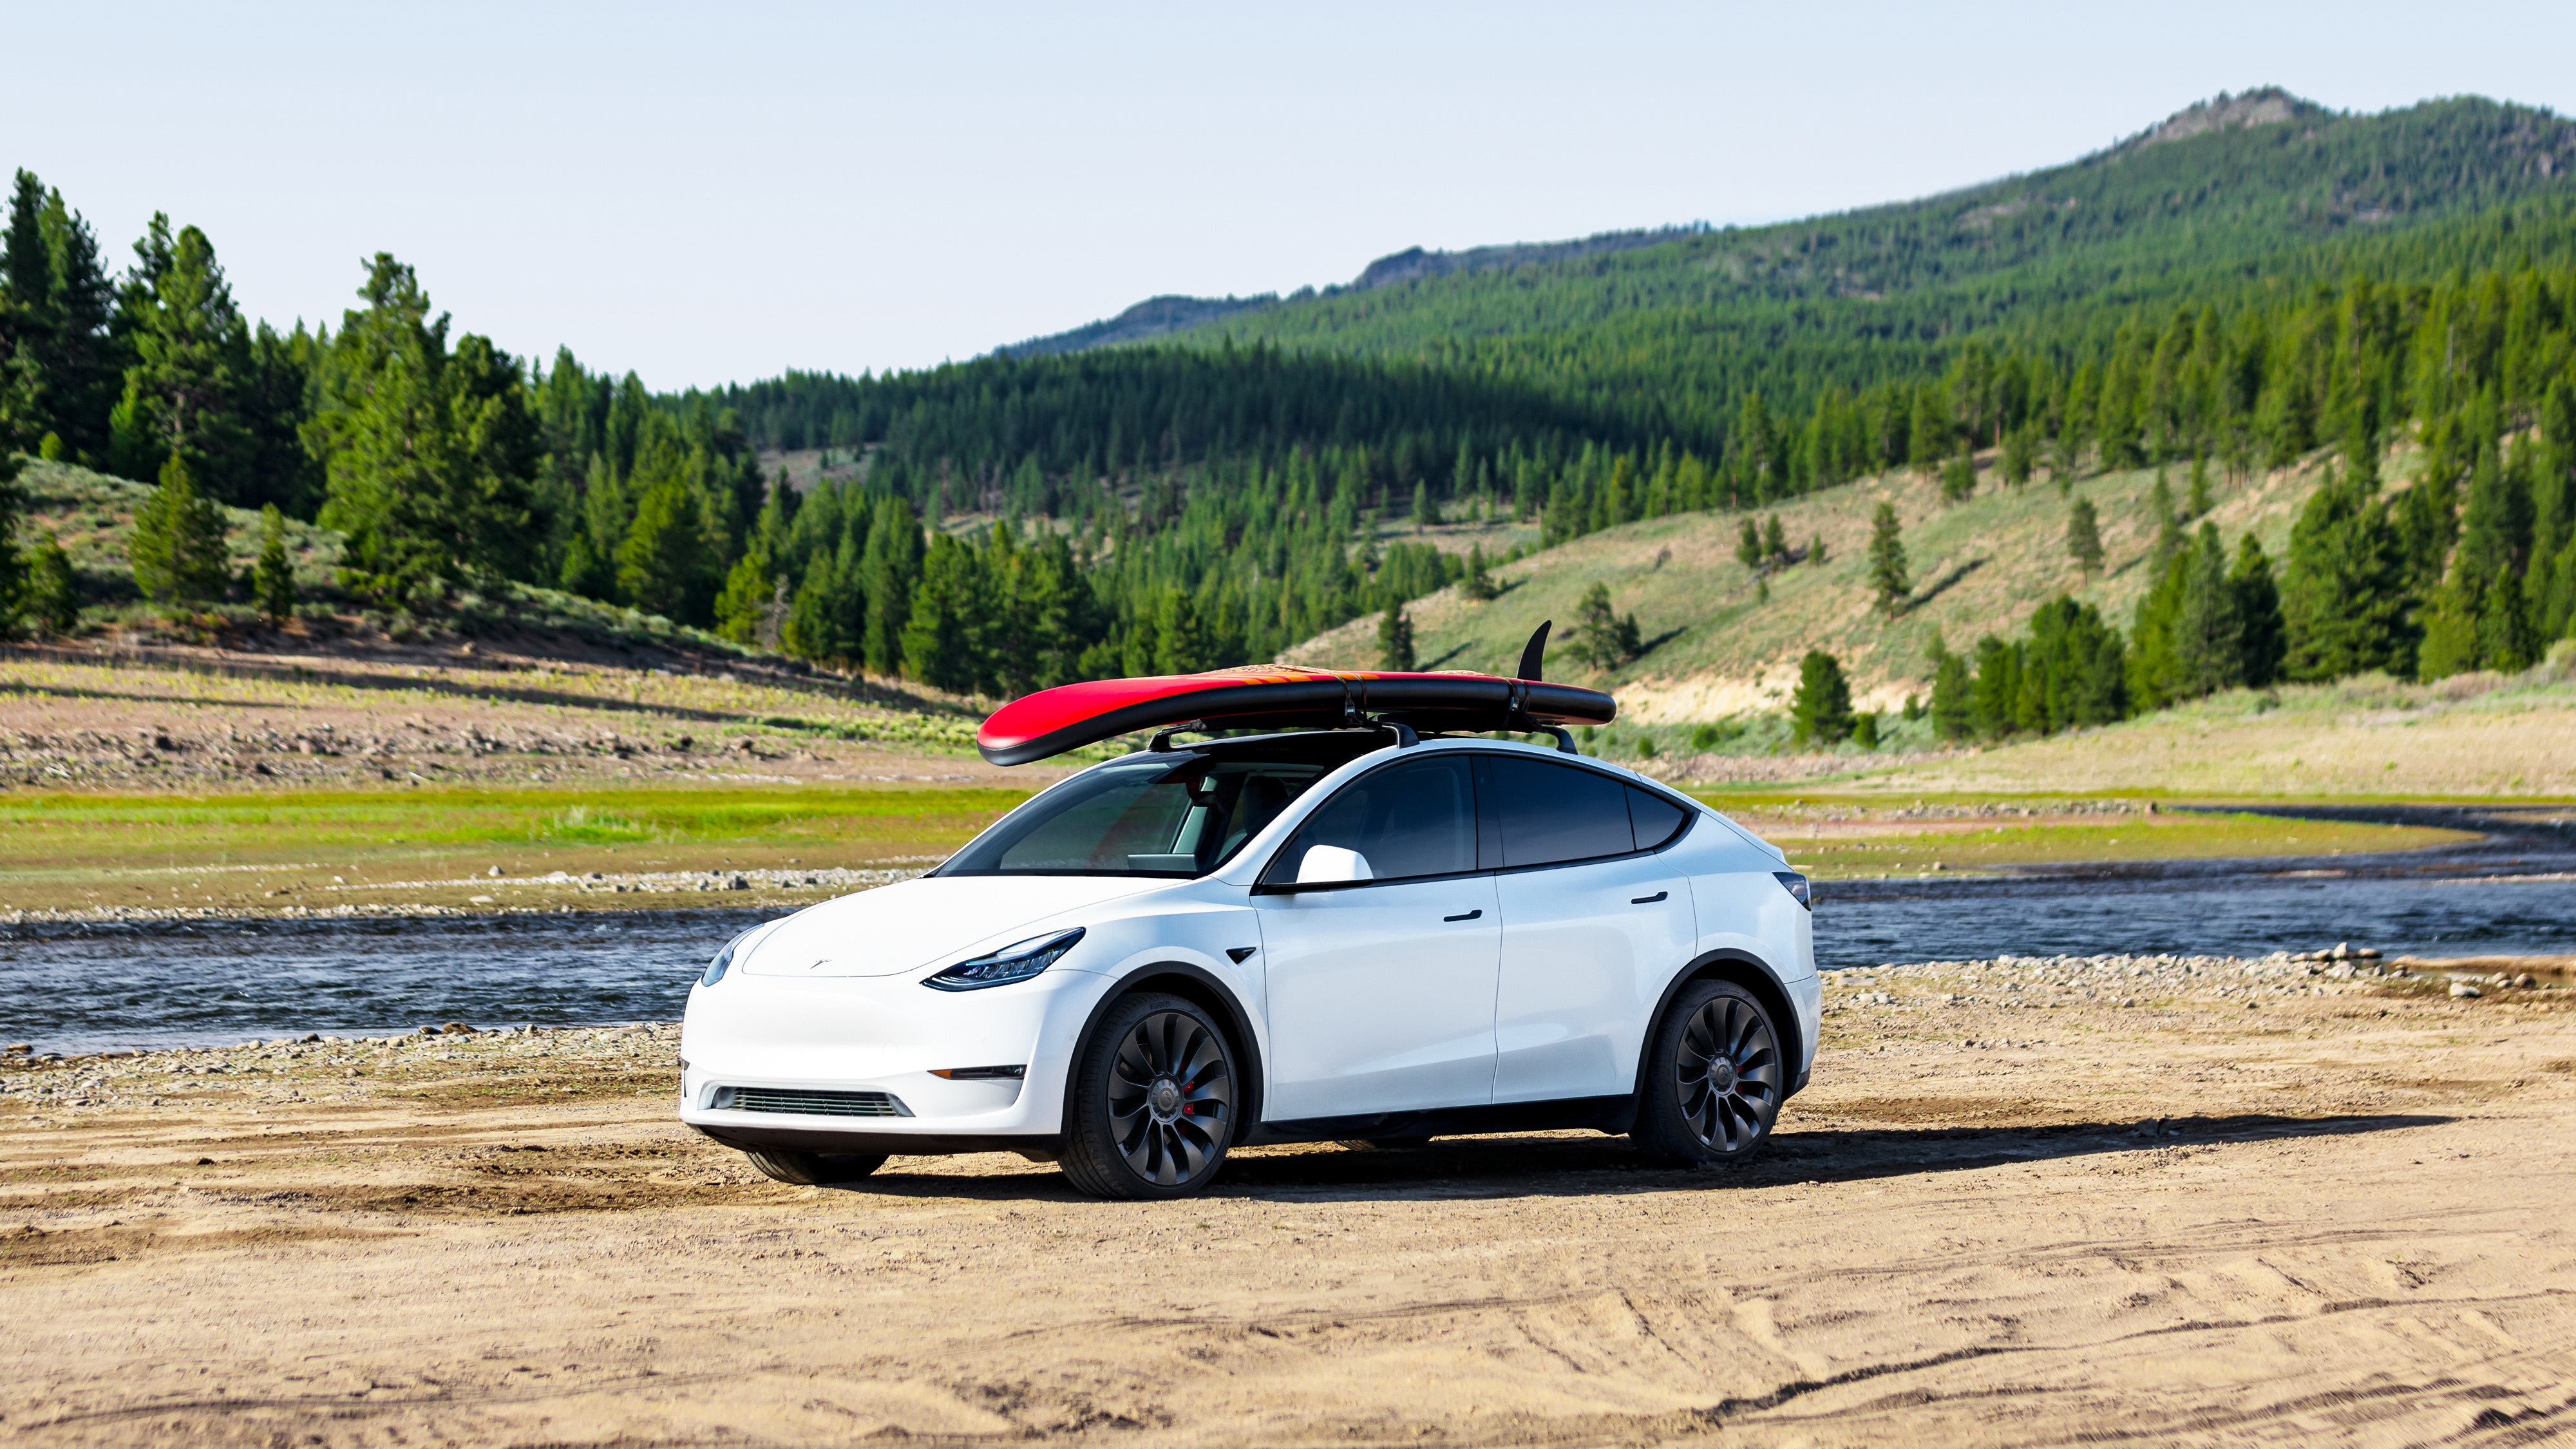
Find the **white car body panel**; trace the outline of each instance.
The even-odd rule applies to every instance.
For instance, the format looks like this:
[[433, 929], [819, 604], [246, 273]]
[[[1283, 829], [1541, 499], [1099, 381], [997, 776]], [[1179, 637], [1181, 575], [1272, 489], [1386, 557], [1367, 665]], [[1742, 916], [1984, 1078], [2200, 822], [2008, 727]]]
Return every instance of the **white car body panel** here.
[[[1262, 1099], [1254, 1127], [1437, 1109], [1622, 1097], [1634, 1091], [1640, 1051], [1660, 1005], [1691, 968], [1717, 957], [1759, 972], [1787, 1010], [1778, 1025], [1797, 1085], [1812, 1066], [1821, 1012], [1809, 912], [1774, 877], [1785, 857], [1719, 813], [1616, 765], [1580, 763], [1644, 785], [1701, 817], [1663, 849], [1572, 864], [1292, 892], [1257, 887], [1273, 857], [1341, 786], [1399, 756], [1388, 747], [1330, 769], [1211, 875], [1195, 880], [1085, 876], [935, 876], [833, 900], [747, 934], [725, 979], [691, 989], [683, 1035], [682, 1121], [718, 1136], [787, 1130], [880, 1143], [919, 1138], [932, 1151], [1011, 1147], [1042, 1151], [1062, 1132], [1068, 1081], [1089, 1025], [1126, 983], [1179, 971], [1232, 1005]], [[925, 988], [928, 975], [997, 948], [1079, 925], [1087, 935], [1056, 964], [1027, 981], [956, 992]], [[909, 1116], [792, 1116], [708, 1106], [715, 1086], [891, 1092]], [[1470, 739], [1426, 741], [1406, 751], [1513, 750], [1565, 759], [1530, 745]], [[933, 1070], [1022, 1065], [1025, 1079], [947, 1080]]]
[[1487, 874], [1368, 886], [1252, 896], [1262, 933], [1272, 1051], [1266, 1113], [1274, 1119], [1293, 1120], [1485, 1103], [1491, 1094], [1499, 930], [1495, 879]]
[[1132, 878], [1059, 876], [1009, 877], [917, 878], [825, 902], [788, 918], [762, 938], [758, 950], [736, 967], [750, 974], [801, 978], [890, 976], [968, 958], [980, 950], [1008, 945], [1036, 932], [1022, 926], [1162, 886], [1165, 882]]
[[[1678, 847], [1667, 852], [1511, 872], [1499, 877], [1504, 932], [1497, 1012], [1497, 1052], [1492, 1101], [1515, 1102], [1616, 1095], [1631, 1092], [1643, 1038], [1637, 1023], [1655, 1008], [1672, 976], [1699, 954], [1691, 894]], [[1661, 893], [1663, 901], [1636, 902]]]

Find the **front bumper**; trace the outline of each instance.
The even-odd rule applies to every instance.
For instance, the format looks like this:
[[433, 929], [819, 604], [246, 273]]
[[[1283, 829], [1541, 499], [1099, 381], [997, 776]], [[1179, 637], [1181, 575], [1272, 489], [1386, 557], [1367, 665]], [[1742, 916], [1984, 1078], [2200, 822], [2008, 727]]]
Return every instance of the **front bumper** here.
[[[914, 976], [803, 979], [735, 973], [712, 987], [693, 987], [683, 1028], [680, 1115], [684, 1123], [732, 1145], [787, 1147], [820, 1152], [946, 1152], [1050, 1145], [1061, 1131], [1064, 1089], [1082, 1028], [1111, 982], [1099, 974], [1057, 967], [1027, 981], [965, 993], [926, 990]], [[793, 1111], [715, 1107], [718, 1089], [775, 1089], [802, 1097]], [[1022, 1078], [946, 1079], [933, 1071], [1024, 1065]], [[894, 1105], [862, 1096], [846, 1114], [833, 1111], [829, 1094], [884, 1094]]]

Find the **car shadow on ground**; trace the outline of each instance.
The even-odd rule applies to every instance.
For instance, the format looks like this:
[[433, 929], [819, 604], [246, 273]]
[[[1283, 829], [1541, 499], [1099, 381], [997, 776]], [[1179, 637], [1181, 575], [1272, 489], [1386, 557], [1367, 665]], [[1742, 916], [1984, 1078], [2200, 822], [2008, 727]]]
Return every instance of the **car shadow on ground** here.
[[[1701, 1169], [1668, 1167], [1644, 1161], [1624, 1137], [1506, 1136], [1442, 1139], [1419, 1147], [1361, 1150], [1307, 1147], [1242, 1150], [1230, 1156], [1209, 1195], [1279, 1201], [1436, 1199], [1603, 1195], [1686, 1187], [1751, 1188], [1852, 1182], [2096, 1156], [2136, 1155], [2180, 1147], [2342, 1136], [2443, 1125], [2457, 1119], [2429, 1113], [2301, 1118], [2258, 1114], [1993, 1128], [1836, 1126], [1782, 1132], [1746, 1163]], [[1076, 1196], [1054, 1170], [1033, 1163], [1022, 1171], [972, 1176], [913, 1171], [926, 1159], [896, 1159], [875, 1175], [841, 1190], [893, 1196], [979, 1200], [1070, 1200]]]

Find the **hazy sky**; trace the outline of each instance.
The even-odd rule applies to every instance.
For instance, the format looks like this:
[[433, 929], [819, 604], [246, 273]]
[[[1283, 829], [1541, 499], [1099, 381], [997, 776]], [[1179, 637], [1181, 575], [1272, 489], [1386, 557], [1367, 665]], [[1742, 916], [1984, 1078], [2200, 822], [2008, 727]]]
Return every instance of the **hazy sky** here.
[[671, 388], [806, 370], [921, 366], [1090, 321], [1157, 292], [1250, 293], [1346, 280], [1374, 257], [1411, 245], [1455, 247], [1686, 221], [1760, 222], [1912, 196], [2074, 158], [2213, 93], [2275, 82], [2333, 107], [2372, 110], [2463, 92], [2576, 110], [2576, 6], [2557, 4], [1770, 5], [1415, 5], [1197, 6], [475, 4], [88, 7], [10, 3], [0, 159], [35, 170], [90, 218], [118, 266], [155, 208], [209, 232], [246, 310], [274, 320], [337, 318], [377, 249], [414, 263], [437, 304], [522, 354], [568, 344], [585, 360]]

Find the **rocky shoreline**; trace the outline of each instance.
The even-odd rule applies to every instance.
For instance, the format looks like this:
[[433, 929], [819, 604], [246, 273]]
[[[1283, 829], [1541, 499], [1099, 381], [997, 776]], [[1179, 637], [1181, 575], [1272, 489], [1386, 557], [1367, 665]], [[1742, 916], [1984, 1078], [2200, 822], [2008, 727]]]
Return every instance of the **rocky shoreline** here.
[[[2565, 958], [2475, 958], [2459, 964], [2409, 957], [2382, 963], [2375, 952], [2345, 946], [2311, 952], [2276, 952], [2257, 958], [2179, 955], [2015, 956], [1856, 967], [1823, 974], [1826, 1022], [1861, 1006], [1921, 1014], [1954, 1008], [2042, 1012], [2076, 1005], [2156, 1012], [2217, 1005], [2257, 1010], [2302, 997], [2334, 997], [2388, 993], [2552, 1006], [2570, 1003]], [[421, 1053], [516, 1053], [578, 1049], [597, 1044], [651, 1042], [677, 1050], [677, 1022], [631, 1022], [566, 1026], [519, 1025], [488, 1029], [450, 1021], [396, 1034], [339, 1036], [315, 1033], [255, 1038], [231, 1046], [198, 1045], [62, 1054], [25, 1041], [0, 1047], [0, 1101], [27, 1101], [30, 1090], [75, 1107], [121, 1103], [155, 1073], [210, 1074], [278, 1082], [314, 1080], [323, 1069], [422, 1058]], [[53, 1086], [8, 1077], [12, 1068], [36, 1072], [99, 1067], [97, 1102], [78, 1101]], [[1992, 1045], [1969, 1037], [1959, 1047]]]
[[410, 1033], [367, 1036], [307, 1035], [253, 1039], [234, 1046], [187, 1046], [67, 1055], [34, 1052], [29, 1042], [0, 1049], [0, 1103], [21, 1103], [34, 1113], [22, 1125], [55, 1127], [87, 1112], [162, 1106], [175, 1093], [231, 1088], [237, 1107], [358, 1099], [369, 1077], [420, 1069], [434, 1063], [499, 1066], [537, 1064], [554, 1057], [578, 1057], [589, 1063], [624, 1060], [641, 1065], [667, 1065], [678, 1052], [678, 1022], [631, 1022], [592, 1026], [519, 1026], [487, 1030], [460, 1023], [426, 1026]]
[[[0, 926], [95, 922], [345, 919], [368, 917], [418, 918], [553, 914], [618, 907], [605, 902], [590, 907], [566, 903], [510, 904], [490, 891], [535, 888], [595, 895], [664, 896], [753, 892], [768, 902], [802, 903], [918, 877], [931, 867], [923, 863], [880, 868], [738, 869], [621, 873], [556, 871], [545, 875], [517, 877], [496, 876], [349, 883], [339, 876], [318, 891], [369, 895], [398, 890], [482, 890], [463, 906], [415, 902], [349, 902], [317, 906], [289, 900], [275, 907], [246, 909], [226, 906], [101, 906], [72, 909], [13, 909], [0, 912]], [[234, 866], [171, 872], [202, 876]]]

